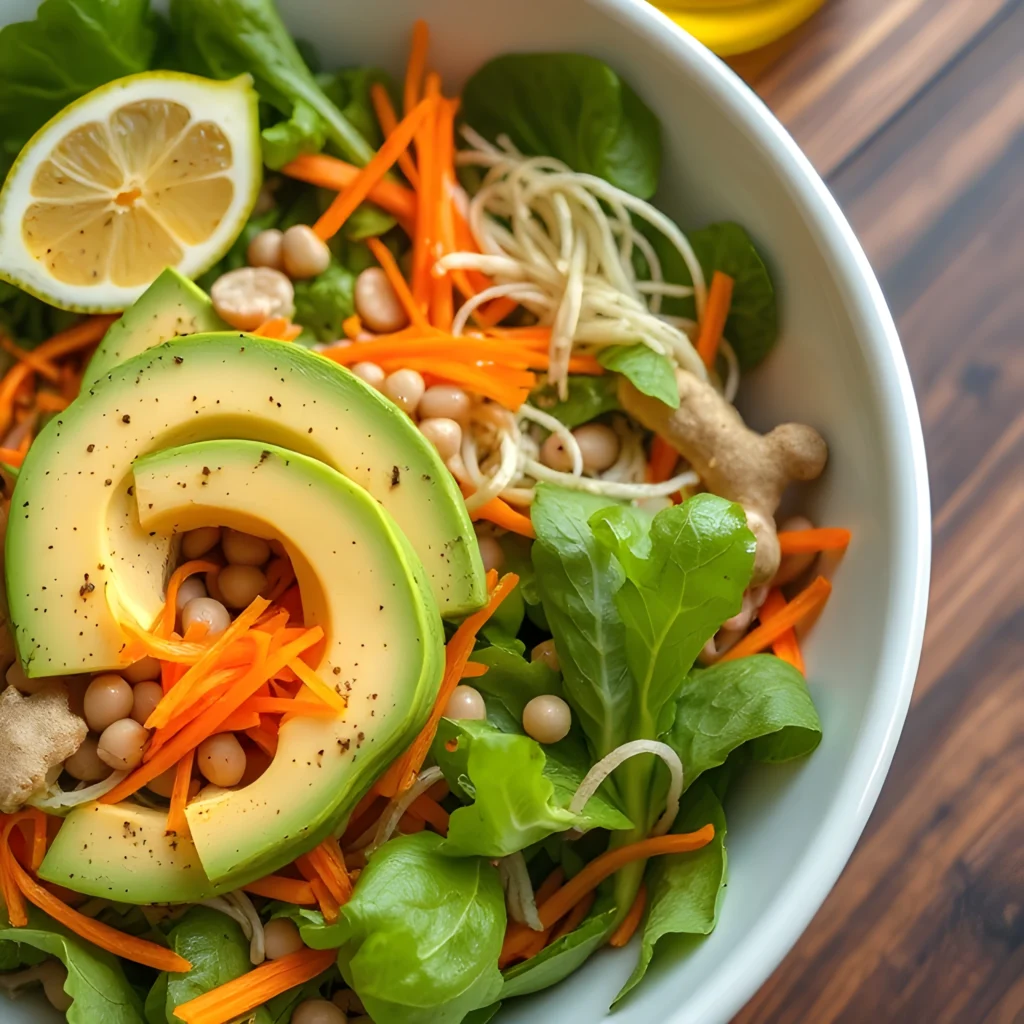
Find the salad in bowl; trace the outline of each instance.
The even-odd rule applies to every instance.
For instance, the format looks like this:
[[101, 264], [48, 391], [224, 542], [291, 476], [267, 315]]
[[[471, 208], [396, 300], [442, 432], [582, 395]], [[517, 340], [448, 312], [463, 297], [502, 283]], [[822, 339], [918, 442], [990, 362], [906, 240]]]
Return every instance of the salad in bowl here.
[[0, 213], [0, 451], [6, 528], [0, 706], [0, 984], [11, 996], [35, 986], [72, 1022], [482, 1024], [519, 998], [560, 983], [604, 947], [634, 943], [636, 967], [618, 998], [640, 984], [663, 936], [710, 934], [727, 885], [726, 814], [734, 780], [762, 764], [809, 757], [822, 730], [807, 684], [801, 638], [825, 607], [849, 531], [799, 515], [799, 488], [825, 470], [827, 440], [806, 423], [753, 431], [733, 405], [741, 377], [769, 354], [780, 330], [769, 260], [738, 223], [680, 226], [651, 202], [660, 178], [661, 125], [641, 97], [612, 66], [584, 53], [509, 53], [482, 64], [455, 95], [432, 68], [429, 25], [412, 23], [402, 78], [376, 67], [320, 68], [314, 48], [289, 36], [270, 0], [172, 0], [166, 20], [140, 0], [44, 0], [35, 19], [0, 30], [5, 125]]

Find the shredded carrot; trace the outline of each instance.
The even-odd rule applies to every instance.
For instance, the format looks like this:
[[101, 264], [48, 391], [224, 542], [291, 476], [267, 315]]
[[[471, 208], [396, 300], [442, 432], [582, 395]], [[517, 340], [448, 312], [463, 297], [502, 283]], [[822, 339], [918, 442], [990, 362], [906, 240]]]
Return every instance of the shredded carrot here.
[[476, 310], [473, 316], [477, 323], [484, 327], [492, 327], [498, 324], [518, 308], [518, 302], [510, 297], [504, 296], [495, 299], [487, 304], [485, 308]]
[[258, 336], [274, 340], [279, 340], [288, 342], [292, 341], [302, 333], [302, 326], [293, 323], [288, 317], [279, 316], [270, 318], [257, 327], [252, 333]]
[[703, 316], [696, 348], [706, 367], [712, 368], [715, 361], [730, 307], [734, 282], [732, 277], [716, 270], [713, 275]]
[[246, 730], [246, 736], [261, 750], [267, 755], [272, 758], [276, 755], [278, 744], [277, 735], [269, 730], [261, 723], [261, 728]]
[[536, 536], [532, 523], [529, 517], [513, 509], [509, 504], [499, 497], [495, 497], [483, 505], [473, 510], [471, 515], [474, 520], [483, 519], [489, 521], [510, 531], [532, 539]]
[[[490, 364], [523, 371], [530, 369], [548, 369], [549, 353], [520, 345], [514, 342], [468, 336], [456, 336], [446, 333], [431, 333], [416, 337], [407, 336], [400, 338], [382, 337], [350, 346], [327, 350], [326, 354], [336, 362], [347, 364], [365, 360], [380, 362], [397, 359], [430, 357], [434, 356], [447, 360], [465, 360], [468, 365]], [[604, 371], [592, 356], [573, 356], [574, 372]]]
[[310, 981], [335, 963], [338, 951], [333, 949], [323, 950], [304, 949], [267, 962], [235, 979], [177, 1007], [173, 1013], [187, 1024], [224, 1024], [267, 1002], [275, 996]]
[[50, 391], [42, 391], [37, 394], [35, 403], [37, 411], [44, 412], [59, 412], [65, 410], [70, 403], [70, 399], [61, 395], [56, 394]]
[[786, 555], [809, 553], [830, 550], [843, 550], [848, 546], [851, 539], [851, 531], [841, 528], [815, 528], [811, 529], [779, 532], [778, 537], [781, 554]]
[[[359, 205], [368, 198], [371, 187], [380, 181], [397, 160], [398, 155], [406, 149], [425, 120], [429, 120], [437, 104], [431, 101], [424, 101], [415, 108], [401, 123], [365, 167], [360, 170], [347, 190], [340, 192], [313, 226], [317, 235], [325, 241], [333, 237]], [[422, 204], [418, 204], [418, 214]]]
[[177, 763], [170, 801], [170, 805], [167, 820], [166, 831], [181, 836], [188, 834], [188, 824], [185, 812], [192, 779], [192, 774], [195, 757], [195, 749], [187, 752]]
[[289, 662], [288, 666], [298, 677], [316, 696], [333, 710], [336, 716], [344, 716], [347, 711], [347, 700], [331, 686], [321, 680], [315, 671], [298, 657]]
[[[368, 238], [367, 244], [384, 271], [408, 317], [413, 325], [424, 327], [429, 327], [428, 321], [421, 308], [415, 300], [393, 256], [384, 244], [375, 238]], [[362, 358], [371, 358], [368, 354]]]
[[258, 713], [239, 708], [230, 714], [219, 726], [218, 732], [244, 732], [250, 729], [258, 729], [261, 725], [261, 719]]
[[651, 442], [647, 473], [648, 483], [660, 483], [670, 479], [680, 456], [678, 451], [659, 435], [655, 435]]
[[329, 836], [305, 855], [308, 862], [327, 888], [339, 907], [345, 904], [351, 897], [353, 890], [352, 880], [346, 869], [343, 855], [336, 840]]
[[417, 19], [413, 26], [412, 41], [405, 75], [403, 97], [404, 112], [407, 116], [415, 107], [420, 100], [423, 78], [425, 72], [427, 55], [429, 44], [429, 30], [425, 20]]
[[418, 775], [427, 756], [449, 698], [462, 677], [480, 628], [491, 618], [503, 601], [519, 582], [519, 576], [508, 572], [495, 586], [485, 607], [466, 618], [449, 641], [446, 648], [446, 664], [441, 684], [428, 720], [408, 750], [392, 763], [377, 783], [376, 790], [382, 795], [391, 798], [408, 789]]
[[24, 363], [41, 376], [53, 383], [60, 383], [60, 373], [57, 367], [48, 360], [39, 357], [35, 352], [26, 350], [17, 345], [7, 336], [0, 334], [0, 347], [18, 360]]
[[415, 799], [408, 809], [412, 813], [430, 825], [441, 835], [447, 835], [449, 822], [449, 814], [440, 804], [425, 793], [422, 793]]
[[[524, 926], [512, 923], [508, 930], [499, 959], [499, 966], [503, 969], [510, 961], [518, 959], [529, 959], [539, 953], [547, 944], [552, 929], [548, 928], [538, 932], [532, 932], [529, 937], [520, 935]], [[542, 904], [556, 892], [564, 881], [564, 871], [559, 865], [548, 875], [537, 890], [534, 897], [536, 905]], [[523, 945], [517, 952], [506, 951], [506, 944], [517, 945], [521, 938]]]
[[[434, 233], [440, 245], [440, 255], [454, 250], [453, 188], [455, 183], [453, 170], [454, 142], [454, 122], [458, 100], [442, 100], [439, 105], [436, 120], [435, 156], [436, 160], [436, 201]], [[434, 325], [446, 330], [451, 330], [453, 318], [453, 278], [447, 273], [434, 274], [431, 270], [430, 319]]]
[[472, 662], [468, 662], [464, 669], [462, 677], [464, 679], [478, 678], [484, 676], [489, 670], [489, 666], [480, 663]]
[[267, 898], [297, 905], [312, 905], [316, 903], [316, 899], [310, 886], [307, 881], [275, 875], [269, 875], [241, 887], [244, 891]]
[[591, 891], [586, 894], [573, 907], [565, 918], [558, 926], [551, 937], [551, 943], [557, 942], [558, 940], [576, 930], [589, 912], [596, 897], [595, 893]]
[[18, 449], [14, 449], [5, 447], [0, 447], [0, 462], [4, 463], [16, 468], [21, 466], [25, 457], [25, 453]]
[[424, 103], [430, 103], [430, 111], [423, 119], [415, 134], [417, 166], [420, 176], [419, 199], [413, 241], [411, 281], [411, 290], [415, 300], [421, 307], [426, 308], [430, 294], [430, 270], [434, 261], [434, 245], [436, 238], [435, 218], [438, 201], [439, 170], [437, 162], [436, 123], [440, 93], [440, 79], [436, 73], [431, 72], [426, 78]]
[[358, 315], [354, 314], [345, 319], [342, 324], [342, 330], [346, 338], [351, 340], [355, 340], [363, 330], [361, 319]]
[[50, 360], [75, 352], [99, 341], [113, 322], [117, 320], [120, 314], [114, 315], [93, 316], [55, 335], [38, 346], [34, 351], [37, 356]]
[[[299, 157], [282, 168], [282, 173], [295, 179], [340, 193], [352, 186], [359, 177], [362, 169], [337, 158], [323, 154], [310, 154]], [[382, 178], [370, 187], [367, 197], [370, 201], [396, 217], [401, 222], [410, 223], [416, 215], [417, 200], [415, 192], [397, 182]]]
[[[381, 83], [376, 82], [371, 85], [370, 92], [371, 102], [383, 135], [386, 139], [393, 134], [398, 124], [398, 118], [387, 90]], [[413, 188], [417, 188], [419, 183], [419, 176], [410, 154], [406, 151], [399, 155], [398, 162], [403, 173]]]
[[[801, 673], [805, 673], [805, 666], [801, 650], [794, 630], [791, 626], [772, 643], [772, 650], [776, 656], [797, 668]], [[765, 623], [778, 614], [787, 606], [787, 602], [781, 591], [777, 588], [772, 588], [768, 593], [759, 611], [760, 622]]]
[[439, 378], [464, 386], [486, 397], [491, 398], [512, 411], [517, 410], [529, 396], [529, 392], [536, 386], [536, 374], [525, 372], [511, 380], [502, 379], [496, 372], [499, 368], [492, 366], [486, 368], [445, 360], [419, 358], [402, 360], [402, 365], [407, 368], [429, 373]]
[[329, 923], [333, 923], [338, 920], [340, 907], [328, 888], [321, 878], [317, 877], [312, 879], [309, 883], [313, 891], [325, 920]]
[[628, 944], [643, 918], [647, 898], [646, 886], [642, 883], [633, 902], [626, 916], [613, 933], [608, 944], [615, 947], [622, 947]]
[[33, 370], [25, 363], [19, 362], [7, 372], [0, 383], [0, 435], [5, 435], [10, 427], [14, 417], [14, 405], [16, 397], [24, 385], [33, 378]]
[[159, 619], [159, 635], [163, 637], [170, 637], [174, 628], [177, 609], [177, 597], [181, 584], [189, 577], [201, 572], [207, 572], [218, 568], [216, 563], [200, 560], [193, 560], [180, 565], [172, 574], [167, 586], [164, 606]]
[[749, 633], [725, 654], [720, 660], [724, 661], [733, 660], [760, 652], [766, 648], [797, 623], [823, 606], [832, 591], [831, 583], [820, 575], [783, 609]]

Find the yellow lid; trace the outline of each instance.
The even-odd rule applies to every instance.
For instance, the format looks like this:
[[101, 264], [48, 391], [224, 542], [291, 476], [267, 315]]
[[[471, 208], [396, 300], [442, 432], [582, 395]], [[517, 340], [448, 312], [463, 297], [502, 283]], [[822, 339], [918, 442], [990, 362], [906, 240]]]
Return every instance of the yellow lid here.
[[655, 4], [682, 27], [719, 55], [725, 56], [749, 51], [768, 44], [793, 29], [818, 9], [825, 0], [652, 0]]

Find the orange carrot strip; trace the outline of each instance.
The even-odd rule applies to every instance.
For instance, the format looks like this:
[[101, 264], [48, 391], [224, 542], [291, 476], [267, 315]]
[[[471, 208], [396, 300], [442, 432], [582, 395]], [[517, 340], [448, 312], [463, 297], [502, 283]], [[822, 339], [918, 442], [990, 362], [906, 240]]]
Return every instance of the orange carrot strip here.
[[843, 550], [848, 546], [851, 539], [851, 531], [841, 528], [814, 528], [805, 530], [781, 531], [778, 536], [781, 555], [801, 554], [830, 550]]
[[575, 904], [562, 923], [558, 925], [551, 938], [551, 944], [574, 931], [580, 925], [592, 906], [597, 895], [591, 891], [584, 895], [580, 901]]
[[185, 813], [192, 777], [192, 773], [195, 756], [195, 750], [190, 750], [181, 758], [176, 767], [167, 820], [166, 831], [181, 836], [188, 834], [188, 825]]
[[449, 334], [440, 334], [414, 338], [406, 338], [395, 340], [381, 338], [338, 349], [328, 349], [327, 353], [335, 362], [352, 363], [365, 360], [382, 361], [386, 359], [420, 358], [436, 356], [448, 360], [465, 360], [469, 366], [483, 361], [514, 369], [526, 370], [530, 368], [546, 369], [549, 361], [547, 353], [520, 347], [513, 343], [463, 336], [456, 337]]
[[47, 830], [47, 816], [40, 810], [36, 808], [26, 808], [22, 813], [29, 815], [22, 825], [27, 829], [26, 840], [29, 844], [29, 865], [32, 871], [38, 871], [46, 854], [48, 837]]
[[304, 949], [267, 962], [235, 979], [177, 1007], [173, 1013], [187, 1024], [222, 1024], [243, 1015], [282, 993], [310, 981], [331, 966], [336, 961], [337, 951]]
[[[394, 133], [398, 123], [398, 119], [387, 90], [381, 83], [376, 82], [371, 85], [370, 91], [371, 103], [385, 139], [389, 137]], [[419, 176], [414, 163], [409, 153], [405, 150], [398, 158], [399, 165], [406, 178], [413, 187], [417, 188], [419, 184]]]
[[309, 689], [322, 701], [333, 710], [336, 716], [344, 716], [347, 711], [347, 700], [333, 688], [322, 680], [313, 669], [300, 659], [296, 658], [288, 662], [288, 666]]
[[218, 568], [217, 564], [209, 561], [193, 560], [180, 565], [173, 573], [167, 585], [164, 607], [159, 618], [159, 635], [169, 638], [174, 628], [177, 609], [177, 597], [181, 584], [190, 576], [198, 573], [211, 571]]
[[493, 300], [484, 307], [475, 311], [474, 318], [478, 324], [484, 327], [492, 327], [498, 324], [518, 308], [520, 303], [506, 295]]
[[347, 339], [354, 340], [363, 330], [361, 319], [358, 315], [353, 314], [345, 319], [342, 324], [342, 330]]
[[312, 905], [316, 903], [316, 899], [308, 882], [301, 880], [275, 875], [269, 875], [241, 887], [244, 891], [271, 899], [298, 905]]
[[353, 888], [352, 880], [345, 867], [344, 859], [336, 840], [329, 837], [306, 855], [308, 862], [314, 869], [340, 908], [351, 898]]
[[99, 341], [112, 323], [118, 319], [120, 314], [113, 315], [92, 316], [55, 335], [35, 348], [34, 353], [40, 358], [52, 360], [79, 350]]
[[781, 611], [749, 633], [722, 657], [721, 661], [733, 660], [762, 651], [797, 623], [823, 606], [832, 591], [831, 583], [820, 575]]
[[413, 801], [408, 810], [428, 823], [441, 835], [447, 835], [449, 822], [449, 814], [439, 803], [423, 793]]
[[26, 454], [19, 449], [15, 449], [4, 447], [0, 447], [0, 462], [2, 462], [16, 468], [21, 466]]
[[[383, 269], [397, 296], [412, 324], [419, 327], [429, 327], [428, 321], [421, 308], [414, 298], [393, 256], [384, 244], [375, 238], [368, 238], [367, 244]], [[362, 358], [369, 358], [368, 354]]]
[[428, 720], [407, 751], [392, 763], [376, 785], [377, 792], [390, 798], [408, 789], [418, 774], [427, 755], [451, 693], [462, 677], [467, 662], [473, 650], [477, 633], [496, 611], [503, 601], [519, 582], [519, 576], [508, 572], [496, 585], [486, 606], [465, 619], [446, 646], [446, 666], [440, 687]]
[[324, 882], [318, 875], [309, 880], [310, 886], [316, 898], [326, 922], [331, 923], [338, 920], [340, 906]]
[[[340, 193], [352, 186], [359, 177], [362, 169], [354, 165], [325, 154], [310, 154], [299, 157], [282, 168], [282, 173], [295, 179]], [[367, 198], [400, 220], [410, 221], [415, 217], [417, 201], [415, 192], [396, 182], [383, 178], [370, 187]]]
[[655, 435], [651, 442], [647, 474], [649, 483], [659, 483], [670, 479], [681, 454], [659, 435]]
[[259, 713], [239, 709], [234, 711], [222, 722], [217, 731], [222, 732], [244, 732], [250, 729], [260, 728], [261, 722]]
[[[772, 643], [772, 650], [776, 656], [797, 668], [801, 673], [805, 673], [804, 661], [794, 629], [790, 627]], [[782, 611], [787, 605], [786, 599], [778, 588], [772, 588], [768, 593], [759, 611], [759, 618], [762, 623], [767, 622]]]
[[210, 678], [209, 687], [205, 692], [165, 726], [153, 732], [150, 742], [143, 755], [144, 763], [153, 759], [168, 742], [191, 722], [212, 706], [226, 694], [232, 685], [243, 677], [246, 670], [242, 668], [237, 668], [214, 673]]
[[[439, 106], [436, 121], [435, 155], [436, 161], [436, 187], [435, 232], [441, 255], [454, 251], [454, 227], [452, 191], [455, 183], [454, 174], [454, 119], [458, 104], [458, 100], [442, 100]], [[453, 316], [453, 279], [449, 273], [434, 274], [431, 270], [430, 321], [444, 330], [451, 330]]]
[[398, 155], [407, 148], [417, 131], [433, 112], [436, 103], [425, 100], [405, 118], [365, 167], [361, 169], [349, 188], [339, 194], [313, 226], [317, 235], [325, 241], [333, 237], [359, 205], [368, 198], [371, 187], [380, 181], [397, 160]]
[[273, 340], [292, 341], [302, 333], [302, 326], [293, 323], [288, 317], [279, 316], [270, 318], [257, 327], [252, 333], [258, 336]]
[[34, 371], [53, 383], [60, 383], [60, 373], [57, 367], [47, 360], [39, 357], [35, 352], [23, 349], [5, 335], [0, 334], [0, 347], [18, 360], [30, 367]]
[[[523, 924], [511, 922], [507, 930], [499, 960], [499, 965], [502, 969], [511, 961], [517, 959], [529, 959], [540, 952], [547, 944], [551, 931], [550, 927], [536, 933]], [[542, 904], [556, 892], [564, 881], [564, 870], [559, 866], [552, 871], [537, 890], [534, 897], [536, 905]]]
[[515, 510], [499, 497], [495, 497], [483, 505], [473, 510], [470, 517], [474, 520], [483, 519], [491, 522], [503, 528], [529, 538], [535, 538], [536, 534], [529, 517]]
[[429, 43], [429, 29], [424, 19], [417, 19], [413, 27], [412, 40], [404, 82], [403, 98], [404, 112], [407, 116], [415, 107], [420, 99]]
[[462, 679], [479, 678], [486, 674], [489, 670], [489, 666], [483, 664], [472, 662], [468, 662], [464, 669]]
[[615, 947], [622, 947], [627, 945], [640, 924], [645, 910], [647, 893], [645, 884], [641, 884], [636, 896], [626, 916], [613, 933], [608, 944]]
[[730, 307], [734, 282], [732, 277], [716, 270], [713, 275], [703, 316], [696, 348], [704, 363], [709, 369], [713, 367]]
[[246, 736], [268, 756], [272, 758], [276, 755], [278, 744], [277, 736], [273, 733], [264, 728], [261, 723], [261, 728], [246, 730]]
[[431, 104], [430, 110], [415, 133], [417, 166], [420, 176], [419, 198], [413, 239], [411, 288], [415, 301], [426, 309], [430, 293], [430, 270], [434, 261], [434, 246], [436, 239], [436, 213], [438, 201], [439, 172], [436, 156], [436, 118], [440, 93], [440, 78], [435, 72], [427, 75], [424, 93], [425, 101]]
[[33, 378], [33, 370], [25, 363], [19, 362], [7, 372], [0, 384], [0, 435], [6, 434], [14, 418], [14, 403], [16, 397], [24, 385]]
[[65, 410], [70, 403], [70, 399], [45, 390], [37, 394], [36, 401], [36, 409], [41, 412], [59, 412]]
[[402, 365], [407, 368], [429, 373], [435, 376], [466, 387], [486, 397], [490, 397], [512, 411], [520, 407], [536, 384], [536, 375], [526, 371], [520, 372], [509, 381], [509, 374], [499, 374], [493, 365], [486, 368], [448, 361], [424, 358], [402, 360]]

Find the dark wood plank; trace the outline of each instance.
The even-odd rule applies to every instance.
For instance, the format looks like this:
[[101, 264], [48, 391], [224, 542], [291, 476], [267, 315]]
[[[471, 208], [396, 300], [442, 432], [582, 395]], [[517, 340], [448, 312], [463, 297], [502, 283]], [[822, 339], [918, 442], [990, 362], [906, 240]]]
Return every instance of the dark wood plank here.
[[1024, 565], [1019, 556], [1024, 507], [1024, 294], [1019, 282], [1024, 255], [1024, 102], [1018, 69], [1024, 7], [1007, 8], [829, 182], [869, 251], [898, 322], [918, 394], [928, 449], [934, 508], [934, 557], [928, 633], [912, 709], [886, 785], [853, 859], [813, 924], [775, 974], [737, 1018], [737, 1024], [860, 1024], [865, 1021], [1019, 1024], [1024, 1020], [1024, 681]]

